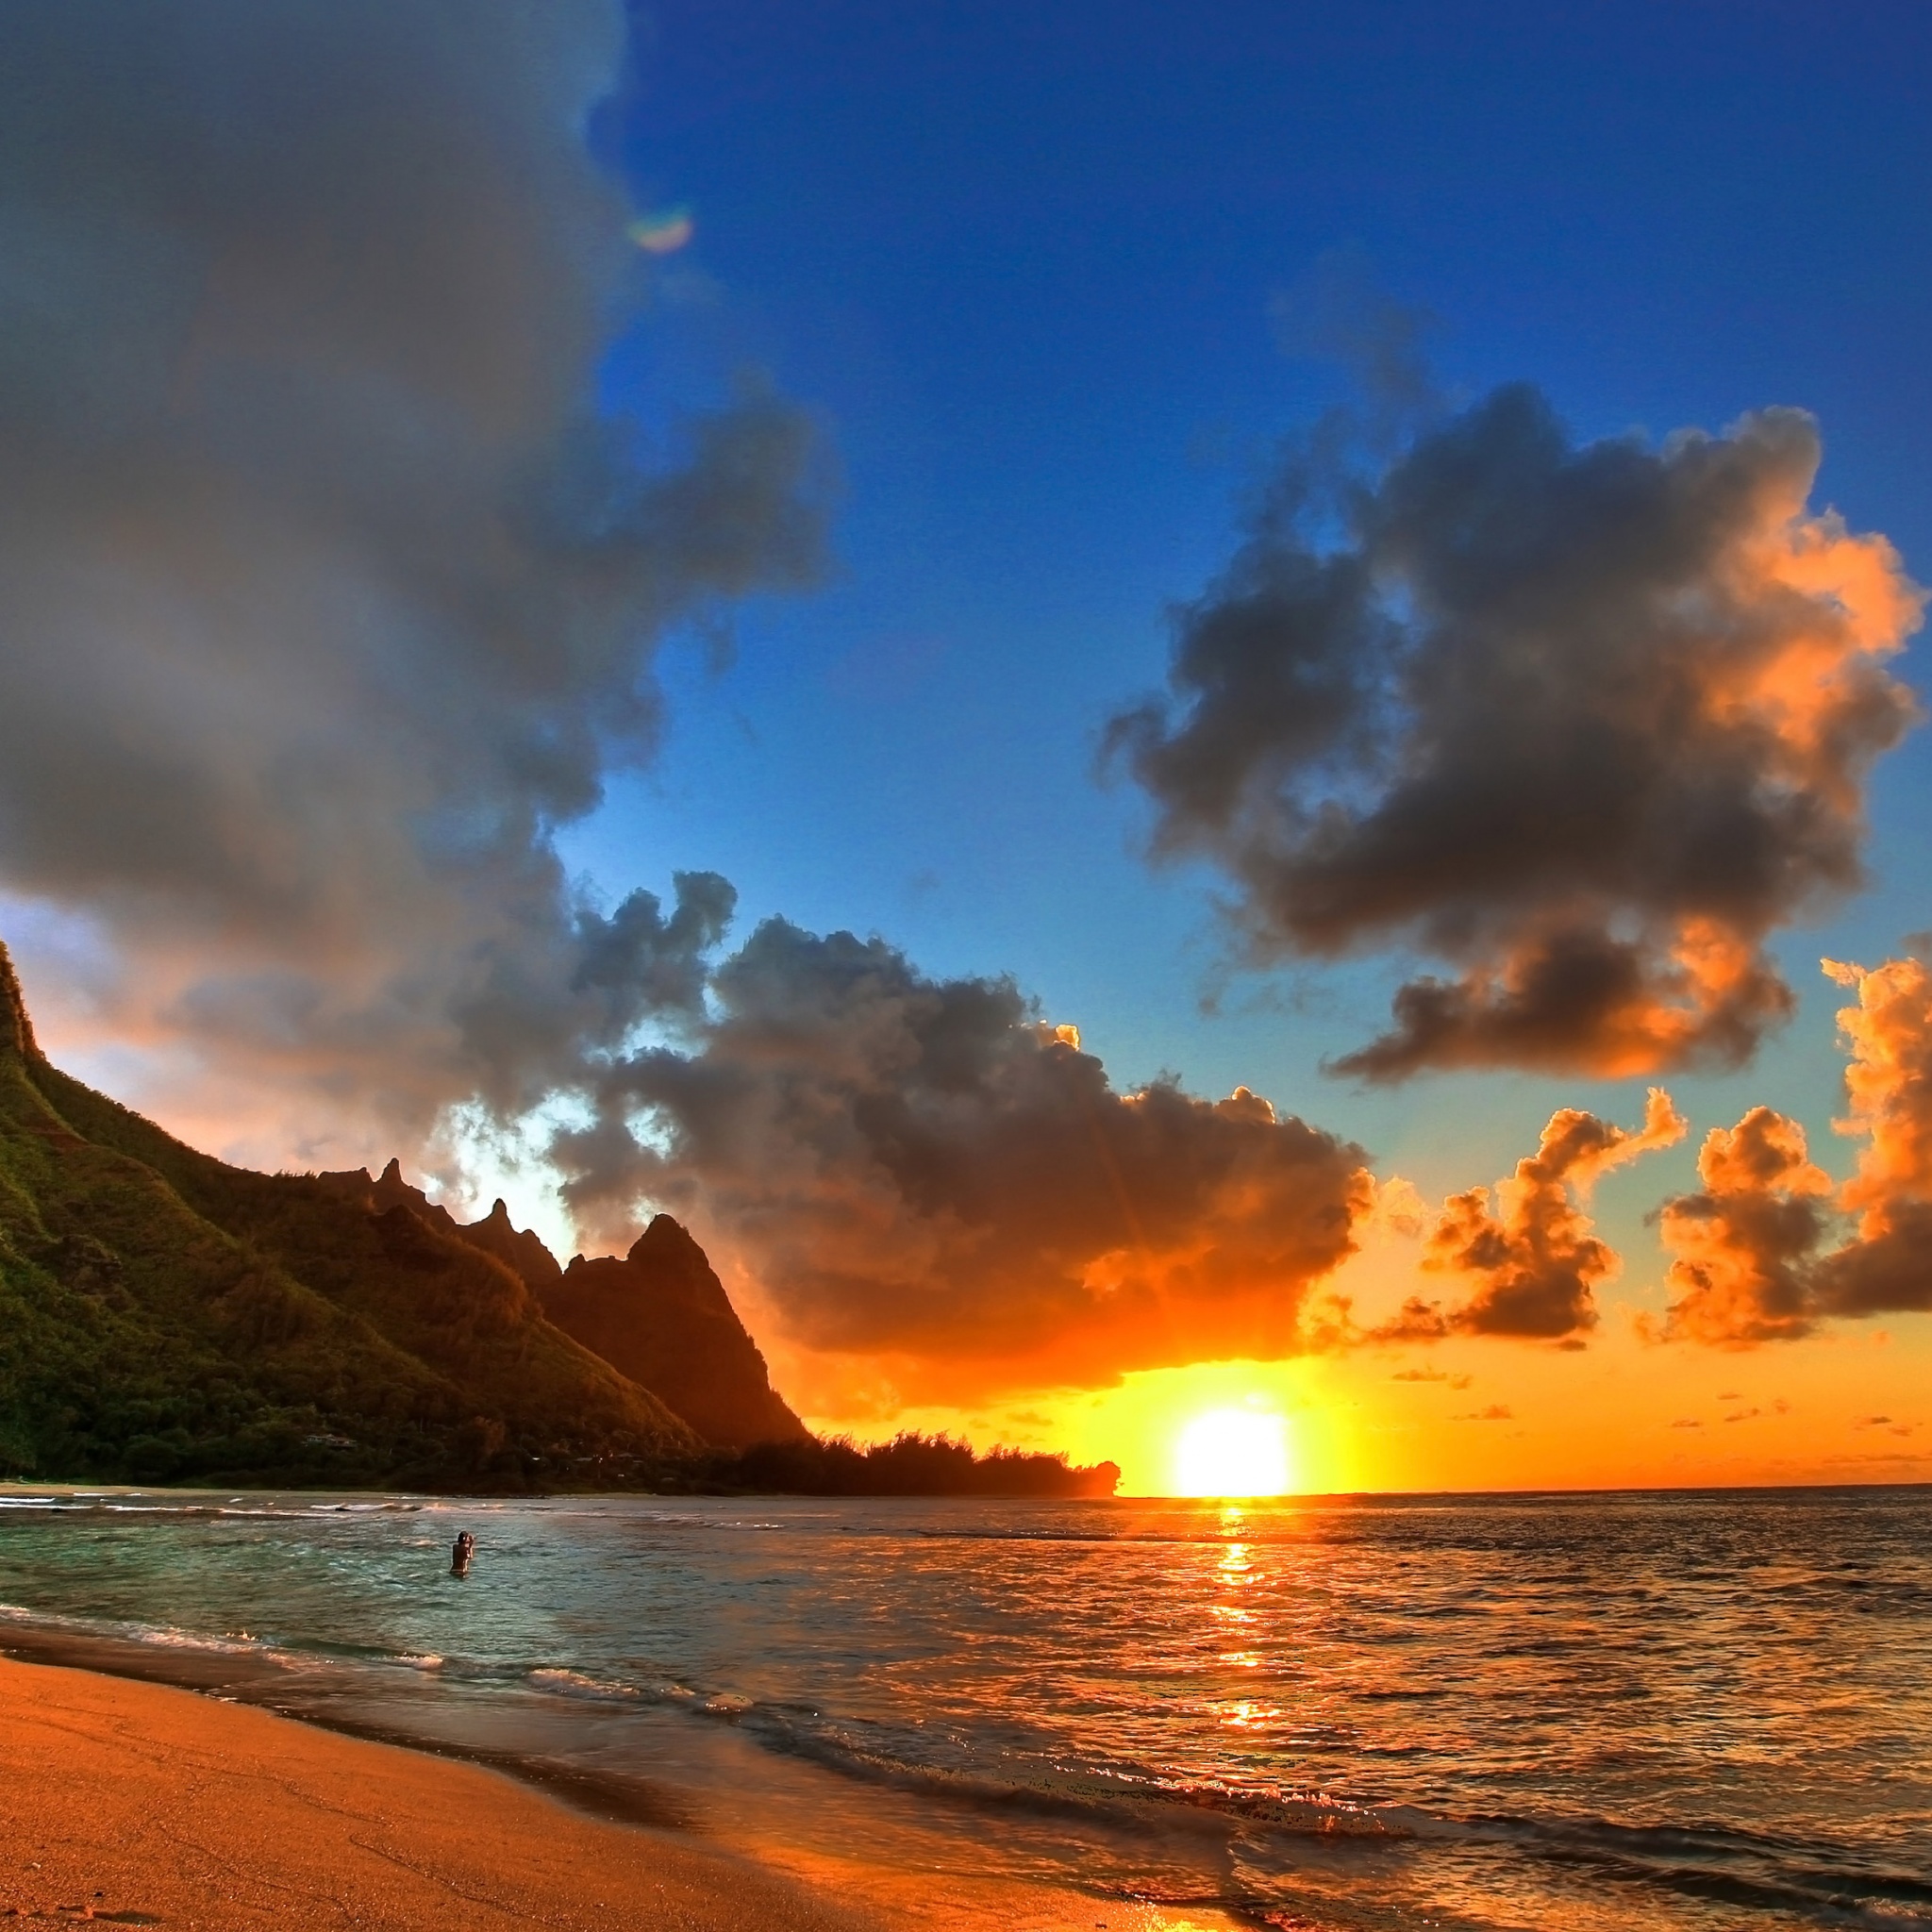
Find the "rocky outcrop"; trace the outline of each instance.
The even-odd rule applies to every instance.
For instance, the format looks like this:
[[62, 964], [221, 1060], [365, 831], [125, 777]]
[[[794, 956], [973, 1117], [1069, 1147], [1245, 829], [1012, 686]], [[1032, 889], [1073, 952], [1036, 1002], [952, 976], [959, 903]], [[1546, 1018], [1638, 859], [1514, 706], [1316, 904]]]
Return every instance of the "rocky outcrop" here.
[[506, 1263], [539, 1298], [561, 1276], [562, 1269], [545, 1244], [533, 1231], [519, 1231], [512, 1225], [505, 1201], [498, 1197], [490, 1215], [481, 1221], [458, 1226], [461, 1239]]
[[393, 1157], [378, 1176], [373, 1178], [366, 1168], [323, 1172], [308, 1177], [319, 1187], [374, 1213], [382, 1213], [404, 1207], [427, 1224], [454, 1238], [461, 1238], [464, 1230], [449, 1212], [403, 1178], [399, 1159]]
[[212, 1159], [51, 1066], [40, 1053], [10, 958], [0, 945], [0, 1474], [492, 1487], [627, 1484], [711, 1445], [732, 1448], [805, 1437], [701, 1250], [676, 1223], [660, 1216], [625, 1257], [559, 1267], [536, 1234], [515, 1229], [501, 1200], [484, 1220], [465, 1226], [404, 1178], [400, 1165], [308, 1175], [257, 1174]]
[[771, 1386], [766, 1362], [739, 1318], [702, 1248], [678, 1222], [660, 1213], [623, 1258], [575, 1259], [552, 1281], [530, 1281], [550, 1321], [654, 1394], [708, 1441], [723, 1448], [742, 1449], [758, 1442], [802, 1441], [808, 1435], [802, 1423]]
[[315, 1183], [375, 1215], [399, 1211], [502, 1262], [523, 1282], [551, 1323], [655, 1396], [708, 1443], [729, 1449], [806, 1438], [804, 1424], [771, 1386], [767, 1366], [700, 1245], [674, 1218], [658, 1214], [625, 1257], [575, 1258], [566, 1271], [534, 1232], [516, 1229], [501, 1198], [484, 1220], [463, 1224], [405, 1179], [393, 1158], [377, 1177], [361, 1169], [317, 1174]]
[[5, 942], [0, 942], [0, 1054], [10, 1053], [28, 1062], [38, 1061], [41, 1058], [19, 982]]

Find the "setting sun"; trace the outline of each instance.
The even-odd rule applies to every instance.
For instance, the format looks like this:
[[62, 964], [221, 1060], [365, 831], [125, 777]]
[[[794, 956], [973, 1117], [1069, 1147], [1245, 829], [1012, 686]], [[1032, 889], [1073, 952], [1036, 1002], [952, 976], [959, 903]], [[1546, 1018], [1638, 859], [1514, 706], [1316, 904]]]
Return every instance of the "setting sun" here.
[[1280, 1414], [1232, 1408], [1210, 1411], [1190, 1421], [1176, 1441], [1174, 1459], [1174, 1494], [1198, 1496], [1250, 1496], [1280, 1494], [1291, 1487], [1286, 1424]]

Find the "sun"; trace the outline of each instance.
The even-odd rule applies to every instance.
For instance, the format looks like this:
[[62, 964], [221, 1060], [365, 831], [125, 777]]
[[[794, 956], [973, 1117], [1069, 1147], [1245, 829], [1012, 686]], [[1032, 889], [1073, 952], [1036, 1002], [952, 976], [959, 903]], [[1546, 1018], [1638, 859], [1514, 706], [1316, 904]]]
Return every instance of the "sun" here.
[[1291, 1487], [1286, 1422], [1280, 1415], [1249, 1409], [1223, 1408], [1198, 1415], [1186, 1425], [1177, 1439], [1174, 1457], [1175, 1495], [1218, 1497], [1279, 1495]]

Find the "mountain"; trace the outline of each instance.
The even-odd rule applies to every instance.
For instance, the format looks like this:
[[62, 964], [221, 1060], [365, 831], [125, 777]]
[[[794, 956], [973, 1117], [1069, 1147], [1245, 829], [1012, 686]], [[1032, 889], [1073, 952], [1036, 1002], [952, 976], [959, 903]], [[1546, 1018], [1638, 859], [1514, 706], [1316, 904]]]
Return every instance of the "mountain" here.
[[10, 961], [0, 945], [0, 1473], [103, 1479], [299, 1482], [490, 1488], [637, 1482], [700, 1451], [699, 1436], [664, 1403], [548, 1319], [522, 1274], [402, 1183], [393, 1166], [381, 1179], [252, 1174], [201, 1154], [51, 1066], [38, 1048]]
[[[559, 1278], [562, 1271], [553, 1256], [535, 1232], [516, 1230], [511, 1224], [505, 1202], [498, 1198], [490, 1216], [481, 1221], [461, 1226], [460, 1233], [466, 1241], [508, 1264], [541, 1300], [546, 1286]], [[383, 1178], [396, 1170], [393, 1161]]]
[[[711, 1445], [739, 1451], [762, 1442], [808, 1441], [806, 1426], [771, 1387], [766, 1363], [741, 1322], [702, 1248], [675, 1219], [659, 1213], [624, 1258], [575, 1259], [562, 1272], [538, 1242], [542, 1263], [524, 1274], [550, 1321], [656, 1394]], [[472, 1240], [483, 1229], [506, 1261], [528, 1255], [533, 1236], [516, 1236], [495, 1215], [465, 1231]]]
[[440, 1231], [495, 1257], [521, 1278], [550, 1322], [662, 1402], [711, 1447], [741, 1451], [761, 1442], [804, 1441], [808, 1435], [802, 1422], [772, 1388], [765, 1360], [742, 1324], [702, 1248], [673, 1217], [658, 1214], [625, 1257], [587, 1260], [578, 1255], [565, 1271], [536, 1234], [515, 1229], [501, 1198], [484, 1220], [463, 1224], [405, 1180], [393, 1158], [376, 1178], [362, 1169], [315, 1175], [322, 1187], [377, 1214], [406, 1209]]

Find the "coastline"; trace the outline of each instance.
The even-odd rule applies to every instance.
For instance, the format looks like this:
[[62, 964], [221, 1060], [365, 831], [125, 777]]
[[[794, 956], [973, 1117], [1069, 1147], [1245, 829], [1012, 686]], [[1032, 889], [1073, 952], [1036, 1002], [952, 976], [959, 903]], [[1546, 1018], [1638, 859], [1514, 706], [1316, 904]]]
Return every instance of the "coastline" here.
[[951, 1932], [996, 1924], [1005, 1932], [1237, 1932], [1251, 1922], [1207, 1900], [1164, 1902], [1051, 1885], [880, 1865], [849, 1846], [729, 1842], [696, 1829], [675, 1789], [611, 1779], [538, 1758], [463, 1748], [235, 1700], [188, 1650], [169, 1658], [134, 1658], [120, 1645], [17, 1625], [0, 1635], [0, 1922], [161, 1924], [203, 1932], [335, 1932], [351, 1925], [389, 1932], [474, 1932], [532, 1924], [579, 1932], [880, 1932], [910, 1926]]
[[552, 1927], [679, 1927], [681, 1932], [734, 1932], [753, 1925], [779, 1932], [877, 1932], [881, 1920], [762, 1866], [639, 1824], [612, 1823], [475, 1762], [361, 1739], [170, 1686], [0, 1657], [0, 1915], [229, 1929], [272, 1924], [297, 1932], [351, 1924], [423, 1932], [540, 1923]]

